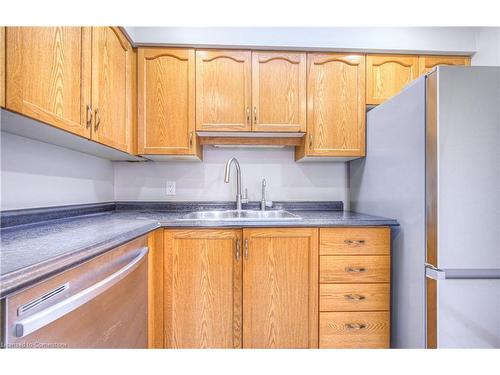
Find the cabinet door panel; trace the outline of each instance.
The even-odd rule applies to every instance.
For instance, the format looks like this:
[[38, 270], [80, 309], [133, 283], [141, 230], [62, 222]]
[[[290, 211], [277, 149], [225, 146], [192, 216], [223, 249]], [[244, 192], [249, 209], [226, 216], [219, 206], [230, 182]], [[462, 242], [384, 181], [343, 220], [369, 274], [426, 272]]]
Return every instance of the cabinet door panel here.
[[308, 84], [307, 135], [304, 145], [297, 150], [297, 158], [304, 156], [363, 156], [365, 152], [365, 58], [361, 55], [327, 54], [308, 54], [308, 67], [309, 71]]
[[194, 49], [144, 48], [139, 48], [139, 72], [138, 76], [139, 98], [139, 154], [194, 154], [197, 150], [195, 133], [195, 56]]
[[251, 51], [238, 51], [196, 50], [196, 129], [208, 131], [251, 131], [250, 107], [251, 95]]
[[97, 141], [124, 151], [129, 151], [129, 140], [132, 117], [131, 92], [131, 66], [132, 48], [117, 27], [94, 27], [92, 33], [92, 104], [94, 108], [94, 127], [92, 138]]
[[167, 348], [241, 348], [241, 338], [242, 260], [236, 258], [236, 251], [241, 242], [241, 230], [203, 230], [165, 230], [165, 285], [165, 343]]
[[380, 104], [394, 95], [400, 92], [402, 88], [413, 80], [418, 77], [418, 56], [404, 55], [367, 55], [366, 60], [367, 81], [366, 86], [366, 100], [367, 104]]
[[435, 67], [439, 65], [462, 65], [466, 66], [470, 65], [470, 57], [462, 56], [419, 56], [419, 75], [425, 74], [430, 71]]
[[89, 137], [91, 128], [87, 124], [86, 106], [90, 104], [90, 88], [91, 38], [89, 29], [80, 27], [8, 27], [6, 31], [6, 87], [6, 107], [11, 110], [79, 135]]
[[306, 53], [256, 52], [252, 52], [252, 89], [253, 121], [252, 130], [268, 132], [281, 131], [305, 131], [306, 125]]
[[318, 342], [318, 300], [318, 229], [276, 229], [243, 229], [245, 248], [248, 242], [248, 255], [244, 257], [243, 288], [243, 348], [317, 348]]

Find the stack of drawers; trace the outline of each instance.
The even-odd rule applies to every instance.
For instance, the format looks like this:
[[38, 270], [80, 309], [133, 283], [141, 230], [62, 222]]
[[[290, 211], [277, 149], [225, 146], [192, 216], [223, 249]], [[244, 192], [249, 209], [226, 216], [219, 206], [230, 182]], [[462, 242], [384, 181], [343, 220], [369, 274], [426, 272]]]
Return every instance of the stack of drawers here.
[[319, 348], [388, 348], [390, 337], [390, 228], [386, 227], [376, 228], [320, 228], [320, 268], [319, 275], [320, 287]]

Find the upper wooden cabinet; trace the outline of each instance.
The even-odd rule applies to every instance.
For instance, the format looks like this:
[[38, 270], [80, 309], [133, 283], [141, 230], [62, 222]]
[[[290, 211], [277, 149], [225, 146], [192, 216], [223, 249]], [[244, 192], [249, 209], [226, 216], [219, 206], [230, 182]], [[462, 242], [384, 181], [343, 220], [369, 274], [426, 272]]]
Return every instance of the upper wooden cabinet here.
[[243, 229], [244, 250], [243, 293], [243, 348], [318, 348], [318, 228], [298, 228], [286, 229], [270, 228]]
[[129, 153], [133, 143], [132, 130], [134, 114], [133, 95], [133, 85], [135, 78], [133, 50], [128, 41], [117, 27], [8, 27], [6, 42], [6, 108], [62, 129]]
[[462, 65], [466, 66], [470, 65], [470, 57], [462, 56], [434, 56], [428, 55], [430, 56], [419, 56], [419, 75], [425, 74], [430, 71], [435, 67], [439, 65]]
[[7, 36], [6, 77], [6, 107], [11, 110], [31, 117], [76, 134], [86, 137], [90, 137], [91, 99], [90, 85], [91, 71], [91, 29], [82, 27], [8, 27], [6, 32]]
[[252, 125], [252, 131], [273, 132], [281, 131], [296, 132], [306, 130], [306, 54], [289, 52], [252, 52], [252, 114], [253, 118]]
[[139, 48], [138, 55], [138, 154], [147, 154], [195, 155], [201, 158], [201, 148], [197, 143], [197, 138], [195, 132], [195, 54], [194, 49], [150, 48]]
[[306, 157], [357, 157], [365, 155], [365, 57], [361, 55], [325, 53], [309, 53], [308, 57], [307, 112], [307, 134], [304, 144], [296, 149], [296, 160]]
[[241, 252], [241, 230], [232, 229], [187, 230], [165, 230], [164, 238], [165, 242], [164, 264], [165, 284], [164, 282], [165, 348], [241, 348], [242, 257]]
[[5, 27], [1, 26], [0, 27], [0, 107], [5, 107]]
[[132, 66], [132, 47], [117, 27], [94, 27], [92, 31], [92, 105], [94, 109], [94, 126], [92, 138], [97, 141], [126, 152], [129, 151], [131, 129], [132, 125], [132, 78], [131, 74]]
[[196, 50], [196, 131], [251, 131], [251, 51], [222, 50]]
[[383, 102], [399, 92], [404, 86], [419, 76], [418, 60], [418, 56], [412, 55], [367, 55], [366, 60], [366, 104], [375, 105]]

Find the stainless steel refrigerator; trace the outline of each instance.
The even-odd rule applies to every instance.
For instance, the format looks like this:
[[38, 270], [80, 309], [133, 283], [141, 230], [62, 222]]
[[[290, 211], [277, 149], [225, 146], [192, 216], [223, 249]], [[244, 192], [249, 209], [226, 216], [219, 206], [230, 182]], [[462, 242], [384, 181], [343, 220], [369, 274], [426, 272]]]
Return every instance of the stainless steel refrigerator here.
[[367, 113], [367, 157], [350, 162], [350, 182], [351, 208], [357, 211], [396, 218], [400, 224], [392, 233], [392, 322], [391, 346], [398, 348], [500, 348], [500, 67], [451, 67], [443, 66], [418, 79], [393, 98]]

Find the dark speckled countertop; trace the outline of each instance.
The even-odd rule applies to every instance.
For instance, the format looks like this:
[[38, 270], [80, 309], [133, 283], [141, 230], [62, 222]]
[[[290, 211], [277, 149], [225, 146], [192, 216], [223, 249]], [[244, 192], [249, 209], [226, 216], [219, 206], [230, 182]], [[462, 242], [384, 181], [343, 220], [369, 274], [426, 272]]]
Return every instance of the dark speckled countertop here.
[[[177, 219], [192, 211], [216, 209], [231, 209], [231, 203], [177, 203], [173, 204], [155, 203], [129, 203], [119, 202], [100, 205], [83, 205], [68, 209], [63, 208], [2, 212], [2, 223], [0, 249], [0, 296], [5, 296], [22, 288], [67, 269], [160, 227], [170, 228], [183, 227], [228, 227], [233, 228], [256, 227], [325, 227], [348, 226], [391, 226], [398, 225], [396, 220], [347, 211], [343, 211], [342, 202], [275, 203], [275, 207], [289, 210], [303, 219], [294, 221], [241, 222], [231, 221], [178, 221]], [[254, 208], [255, 204], [250, 204], [246, 208]], [[51, 220], [42, 220], [47, 217]]]

